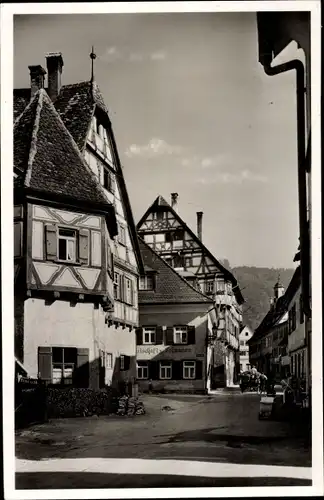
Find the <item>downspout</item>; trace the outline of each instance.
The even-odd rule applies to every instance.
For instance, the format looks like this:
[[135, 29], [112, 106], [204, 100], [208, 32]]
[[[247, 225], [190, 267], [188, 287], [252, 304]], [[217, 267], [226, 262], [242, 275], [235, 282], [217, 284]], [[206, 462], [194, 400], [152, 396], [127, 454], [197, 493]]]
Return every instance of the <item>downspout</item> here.
[[[305, 110], [305, 101], [304, 97], [305, 91], [305, 71], [303, 63], [297, 59], [272, 67], [271, 65], [272, 55], [268, 54], [264, 54], [260, 62], [263, 66], [265, 73], [270, 76], [277, 75], [292, 70], [296, 71], [297, 136], [298, 179], [299, 213], [300, 245], [301, 287], [304, 313], [307, 319], [311, 318], [310, 295], [310, 245], [307, 216], [307, 198], [306, 175], [306, 133]], [[308, 367], [311, 367], [311, 348], [309, 328], [307, 327], [306, 334], [307, 356]]]
[[307, 200], [305, 159], [306, 155], [306, 150], [305, 145], [306, 141], [305, 104], [304, 100], [305, 88], [305, 72], [303, 63], [297, 59], [272, 67], [271, 64], [272, 57], [268, 55], [263, 57], [261, 63], [267, 76], [274, 76], [292, 70], [296, 70], [296, 90], [297, 112], [297, 147], [298, 169], [298, 181], [299, 213], [300, 243], [301, 258], [300, 263], [301, 267], [303, 307], [305, 315], [309, 318], [311, 314], [309, 297], [310, 293], [309, 274], [309, 236], [307, 228]]

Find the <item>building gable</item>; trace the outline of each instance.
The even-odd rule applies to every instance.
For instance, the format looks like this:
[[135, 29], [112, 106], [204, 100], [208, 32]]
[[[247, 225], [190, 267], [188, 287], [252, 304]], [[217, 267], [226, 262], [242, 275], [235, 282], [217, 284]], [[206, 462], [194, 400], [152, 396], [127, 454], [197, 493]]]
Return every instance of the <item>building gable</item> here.
[[[172, 266], [177, 269], [179, 268], [192, 273], [202, 280], [207, 280], [214, 279], [216, 275], [224, 276], [224, 279], [231, 282], [236, 296], [239, 303], [244, 301], [235, 278], [228, 270], [224, 268], [204, 245], [198, 237], [185, 223], [180, 217], [178, 213], [170, 206], [162, 196], [158, 196], [142, 217], [137, 225], [138, 234], [158, 253], [168, 262], [172, 262]], [[209, 284], [205, 282], [206, 292]]]

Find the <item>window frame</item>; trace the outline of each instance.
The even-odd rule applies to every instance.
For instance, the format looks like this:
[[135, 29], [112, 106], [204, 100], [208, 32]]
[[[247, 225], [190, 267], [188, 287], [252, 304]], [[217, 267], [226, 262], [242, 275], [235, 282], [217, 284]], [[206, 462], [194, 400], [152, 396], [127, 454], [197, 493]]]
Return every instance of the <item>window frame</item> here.
[[113, 369], [113, 354], [110, 352], [106, 352], [105, 355], [105, 368], [108, 370]]
[[[159, 379], [162, 380], [171, 380], [172, 378], [172, 362], [170, 361], [160, 361], [159, 366]], [[163, 376], [162, 375], [164, 370], [170, 370], [170, 374], [168, 377], [165, 372]]]
[[122, 224], [118, 222], [118, 236], [117, 234], [118, 243], [124, 246], [126, 246], [126, 229], [125, 225]]
[[[54, 361], [52, 357], [51, 376], [51, 384], [55, 385], [55, 386], [59, 385], [64, 386], [69, 386], [73, 385], [73, 375], [74, 371], [77, 366], [77, 351], [75, 347], [75, 358], [74, 362], [69, 361], [65, 361], [65, 357], [64, 355], [66, 350], [72, 347], [56, 347], [56, 346], [52, 348], [52, 354], [54, 349], [60, 349], [61, 353], [61, 357], [62, 361]], [[61, 370], [61, 375], [60, 382], [54, 382], [54, 370]], [[65, 372], [67, 368], [71, 369], [72, 366], [71, 376], [67, 377], [65, 376]]]
[[[149, 376], [148, 363], [147, 361], [137, 361], [136, 369], [137, 368], [136, 374], [136, 378], [139, 380], [148, 380]], [[141, 376], [139, 376], [139, 368], [142, 372]], [[146, 376], [143, 375], [144, 370], [146, 370]]]
[[[57, 226], [57, 262], [63, 262], [71, 264], [74, 264], [78, 262], [78, 252], [79, 230], [65, 226]], [[74, 242], [74, 258], [72, 259], [64, 258], [66, 259], [60, 258], [60, 240], [61, 240], [66, 242], [65, 249], [67, 258], [68, 254], [68, 242]], [[60, 231], [70, 231], [74, 233], [74, 236], [65, 236], [60, 234]]]
[[124, 283], [125, 291], [124, 302], [129, 305], [133, 305], [133, 293], [134, 287], [133, 280], [127, 276], [124, 276]]
[[[196, 377], [196, 361], [191, 361], [185, 360], [187, 361], [183, 361], [183, 379], [186, 380], [194, 380]], [[185, 377], [186, 369], [191, 370], [189, 369], [193, 369], [193, 376], [186, 376]]]
[[125, 370], [125, 355], [120, 355], [120, 368], [121, 372], [123, 370]]
[[[173, 343], [176, 345], [188, 345], [188, 326], [184, 325], [175, 325], [177, 326], [173, 326]], [[176, 339], [176, 335], [179, 334], [181, 335], [181, 341], [179, 343]], [[182, 335], [184, 334], [186, 335], [186, 339], [184, 342], [182, 339], [183, 338]]]
[[[149, 327], [151, 326], [145, 326], [147, 327], [143, 327], [142, 331], [143, 339], [142, 341], [143, 345], [156, 345], [156, 328], [155, 326]], [[150, 340], [147, 342], [146, 343], [145, 334], [149, 335]], [[154, 340], [152, 342], [152, 335]]]
[[[117, 300], [121, 301], [122, 298], [121, 293], [121, 273], [114, 271], [114, 279], [113, 283], [114, 291], [114, 299]], [[116, 282], [116, 276], [118, 277]]]
[[[150, 275], [144, 275], [139, 277], [139, 290], [142, 291], [149, 291], [154, 290], [154, 276]], [[148, 285], [149, 281], [150, 279], [151, 281], [152, 286], [151, 287]], [[144, 279], [144, 284], [142, 284], [143, 282]], [[142, 283], [140, 282], [142, 281]]]

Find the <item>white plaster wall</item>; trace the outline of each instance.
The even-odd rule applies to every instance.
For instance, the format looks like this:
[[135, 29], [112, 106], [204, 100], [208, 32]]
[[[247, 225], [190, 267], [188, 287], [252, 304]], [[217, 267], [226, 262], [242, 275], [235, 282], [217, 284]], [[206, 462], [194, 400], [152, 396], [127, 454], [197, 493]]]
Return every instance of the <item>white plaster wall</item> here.
[[24, 363], [30, 377], [36, 377], [38, 373], [38, 346], [44, 346], [89, 348], [90, 376], [90, 383], [91, 387], [97, 387], [99, 382], [97, 370], [92, 362], [99, 357], [99, 348], [113, 354], [114, 359], [122, 354], [135, 357], [136, 353], [136, 339], [135, 330], [130, 331], [121, 327], [108, 327], [105, 323], [105, 314], [101, 308], [95, 310], [93, 305], [78, 303], [74, 308], [67, 302], [57, 301], [47, 307], [42, 299], [29, 299], [25, 301], [24, 320]]

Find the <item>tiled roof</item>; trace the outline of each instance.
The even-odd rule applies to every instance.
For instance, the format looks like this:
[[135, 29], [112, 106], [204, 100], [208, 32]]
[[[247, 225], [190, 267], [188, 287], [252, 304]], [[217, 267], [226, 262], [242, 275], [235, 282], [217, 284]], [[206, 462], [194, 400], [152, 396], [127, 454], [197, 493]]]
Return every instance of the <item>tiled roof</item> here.
[[154, 291], [147, 291], [139, 290], [139, 304], [160, 303], [212, 303], [211, 299], [195, 289], [170, 266], [155, 252], [141, 239], [139, 239], [139, 243], [143, 261], [145, 266], [155, 270], [157, 272], [156, 279], [156, 287]]
[[95, 82], [86, 81], [75, 84], [63, 86], [54, 104], [64, 123], [76, 142], [81, 151], [84, 149], [91, 120], [96, 106], [103, 110], [107, 115], [109, 114], [98, 86]]
[[30, 102], [31, 92], [30, 88], [23, 88], [21, 89], [14, 89], [13, 96], [13, 109], [14, 121], [20, 116], [26, 107], [29, 103]]
[[191, 236], [199, 245], [203, 250], [207, 256], [211, 259], [220, 271], [224, 274], [225, 278], [231, 281], [235, 295], [240, 305], [245, 301], [243, 297], [236, 279], [232, 273], [223, 266], [205, 246], [202, 242], [197, 236], [186, 224], [179, 215], [163, 197], [159, 195], [152, 204], [147, 210], [144, 214], [140, 220], [137, 225], [137, 229], [140, 234], [142, 224], [146, 219], [149, 214], [155, 209], [160, 206], [166, 207], [173, 215], [182, 226]]
[[30, 103], [16, 121], [14, 127], [14, 166], [18, 176], [16, 184], [47, 194], [61, 195], [71, 199], [91, 203], [99, 204], [103, 207], [111, 207], [106, 198], [99, 183], [83, 158], [76, 144], [60, 118], [45, 90], [41, 89], [35, 95]]
[[252, 342], [257, 339], [262, 337], [267, 334], [272, 327], [287, 313], [289, 305], [291, 301], [298, 289], [300, 285], [301, 281], [301, 277], [300, 266], [298, 266], [292, 278], [284, 295], [279, 298], [276, 303], [268, 312], [260, 324], [256, 329], [253, 336], [249, 342]]

